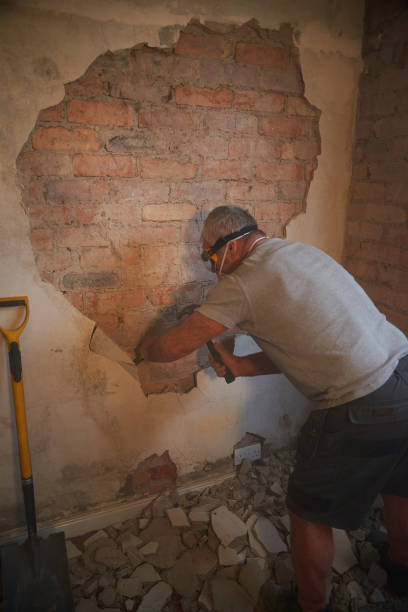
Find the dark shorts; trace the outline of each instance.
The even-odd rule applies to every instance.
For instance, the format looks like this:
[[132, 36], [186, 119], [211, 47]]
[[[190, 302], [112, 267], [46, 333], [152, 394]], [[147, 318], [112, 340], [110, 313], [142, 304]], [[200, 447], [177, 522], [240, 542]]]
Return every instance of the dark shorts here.
[[289, 480], [287, 500], [287, 506], [295, 514], [307, 520], [351, 531], [360, 527], [378, 493], [408, 497], [408, 356], [401, 359], [391, 378], [376, 391], [349, 403], [325, 410], [313, 411], [300, 431], [298, 442], [295, 468]]

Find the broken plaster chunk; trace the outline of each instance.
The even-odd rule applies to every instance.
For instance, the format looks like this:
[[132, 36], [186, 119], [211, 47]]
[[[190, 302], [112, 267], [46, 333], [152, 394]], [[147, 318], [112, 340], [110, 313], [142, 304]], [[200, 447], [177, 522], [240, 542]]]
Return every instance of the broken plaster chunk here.
[[138, 596], [142, 594], [142, 581], [138, 578], [123, 578], [119, 580], [116, 588], [118, 593], [119, 594], [125, 597], [132, 598]]
[[276, 528], [270, 520], [264, 517], [260, 517], [256, 522], [254, 526], [254, 531], [257, 538], [266, 550], [271, 554], [277, 554], [280, 552], [287, 551], [287, 545], [283, 541]]
[[145, 563], [136, 568], [136, 570], [132, 573], [131, 578], [137, 578], [143, 583], [154, 583], [160, 581], [161, 577], [151, 564]]
[[362, 605], [367, 605], [367, 599], [361, 586], [355, 581], [350, 581], [347, 586], [347, 590], [349, 594], [351, 599], [356, 601], [357, 604]]
[[210, 514], [208, 511], [202, 510], [192, 510], [189, 515], [189, 520], [193, 523], [208, 523], [210, 519]]
[[114, 604], [116, 597], [116, 593], [115, 589], [111, 586], [109, 586], [104, 589], [98, 595], [98, 599], [100, 603], [102, 603], [104, 608], [106, 608], [110, 607]]
[[382, 568], [375, 562], [373, 562], [370, 567], [368, 574], [369, 580], [377, 587], [382, 588], [387, 584], [388, 578], [387, 572]]
[[211, 589], [214, 605], [214, 610], [217, 612], [224, 612], [228, 610], [232, 610], [235, 612], [252, 612], [254, 607], [254, 602], [248, 594], [236, 581], [220, 576], [216, 576], [211, 582]]
[[218, 558], [220, 566], [230, 566], [239, 565], [244, 563], [246, 557], [245, 552], [241, 553], [237, 553], [234, 549], [220, 545], [218, 551]]
[[127, 557], [115, 546], [103, 546], [98, 548], [95, 554], [95, 561], [113, 569], [117, 569], [127, 564]]
[[357, 564], [357, 559], [354, 554], [352, 548], [351, 543], [345, 531], [337, 529], [333, 529], [334, 549], [334, 557], [332, 567], [337, 573], [342, 574], [349, 570], [352, 567]]
[[280, 522], [285, 528], [288, 533], [290, 532], [290, 518], [288, 514], [283, 515], [285, 516], [280, 517]]
[[159, 546], [158, 542], [151, 541], [146, 544], [146, 545], [142, 547], [139, 551], [142, 555], [148, 556], [149, 555], [156, 554], [159, 548]]
[[190, 523], [183, 509], [179, 507], [171, 508], [166, 510], [169, 519], [173, 527], [177, 528], [190, 527]]
[[170, 585], [164, 582], [159, 582], [151, 588], [145, 596], [144, 596], [140, 605], [137, 609], [137, 612], [160, 612], [163, 608], [169, 599], [172, 593], [172, 589]]
[[128, 533], [124, 534], [119, 537], [119, 541], [121, 542], [122, 551], [125, 553], [130, 549], [136, 548], [140, 548], [143, 544], [143, 540], [137, 536], [131, 533]]
[[76, 612], [99, 612], [100, 609], [94, 599], [80, 599], [78, 603], [75, 608]]
[[247, 591], [254, 601], [258, 600], [259, 593], [262, 586], [269, 576], [268, 567], [265, 559], [257, 558], [248, 558], [245, 564], [242, 568], [239, 575], [239, 582], [243, 588]]
[[198, 602], [202, 608], [203, 608], [208, 612], [212, 612], [213, 608], [210, 587], [208, 582], [205, 582], [202, 590], [199, 597]]
[[66, 551], [68, 560], [71, 560], [80, 557], [82, 553], [81, 552], [73, 543], [71, 540], [66, 540]]
[[140, 518], [139, 521], [139, 528], [142, 530], [146, 528], [149, 523], [149, 519], [147, 518]]
[[370, 603], [382, 603], [386, 601], [386, 600], [382, 592], [379, 588], [375, 588], [371, 594], [369, 595], [369, 599]]
[[102, 539], [104, 538], [109, 539], [108, 535], [104, 530], [100, 530], [95, 533], [84, 541], [83, 545], [85, 550], [88, 546], [89, 546], [97, 541]]
[[267, 558], [267, 552], [263, 545], [259, 541], [255, 535], [253, 530], [254, 526], [258, 519], [257, 515], [253, 514], [248, 518], [247, 522], [248, 536], [250, 548], [253, 554], [258, 557], [263, 558]]
[[237, 515], [232, 512], [225, 506], [221, 506], [212, 511], [211, 516], [211, 522], [215, 533], [221, 542], [225, 547], [229, 546], [234, 540], [247, 534], [247, 528], [245, 524]]

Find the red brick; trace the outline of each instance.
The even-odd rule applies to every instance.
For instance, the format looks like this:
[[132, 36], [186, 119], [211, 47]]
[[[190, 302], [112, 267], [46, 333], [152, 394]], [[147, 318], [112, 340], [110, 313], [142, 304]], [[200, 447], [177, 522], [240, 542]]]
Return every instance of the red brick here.
[[86, 300], [86, 312], [95, 312], [99, 314], [130, 308], [136, 308], [145, 305], [145, 297], [144, 290], [142, 288], [138, 289], [118, 291], [113, 291], [101, 293], [94, 293], [88, 292], [85, 294]]
[[58, 242], [60, 247], [75, 248], [80, 247], [109, 246], [109, 240], [101, 236], [99, 228], [96, 226], [88, 226], [84, 227], [68, 227], [60, 231]]
[[53, 175], [66, 176], [71, 174], [71, 161], [69, 156], [64, 154], [57, 154], [45, 152], [29, 152], [20, 154], [17, 160], [17, 165], [18, 171], [25, 175], [38, 176], [48, 176]]
[[126, 201], [131, 201], [143, 203], [163, 203], [168, 201], [169, 191], [169, 185], [166, 183], [136, 180], [129, 180], [125, 181], [113, 180], [110, 184], [110, 193], [111, 199], [119, 199], [121, 202]]
[[171, 221], [192, 219], [197, 212], [197, 208], [193, 204], [187, 203], [171, 203], [173, 204], [150, 205], [144, 206], [142, 210], [142, 221], [166, 222]]
[[121, 248], [115, 249], [115, 251], [121, 260], [123, 264], [128, 265], [136, 265], [140, 263], [141, 255], [140, 249], [136, 247], [119, 247]]
[[283, 110], [285, 101], [285, 97], [280, 94], [270, 93], [260, 93], [252, 90], [235, 92], [234, 105], [235, 107], [241, 110], [253, 110], [263, 112], [281, 113]]
[[351, 197], [356, 200], [384, 200], [385, 194], [385, 187], [383, 182], [364, 182], [358, 181], [352, 183], [351, 193]]
[[284, 230], [285, 224], [281, 221], [263, 221], [259, 224], [259, 228], [269, 237], [278, 237], [283, 238], [285, 237]]
[[406, 202], [407, 186], [407, 182], [402, 176], [400, 180], [396, 179], [385, 184], [385, 201], [393, 203], [398, 204]]
[[131, 106], [125, 103], [120, 103], [78, 100], [71, 100], [67, 106], [67, 113], [68, 121], [76, 123], [80, 123], [94, 125], [104, 125], [128, 127], [132, 127], [135, 123], [135, 111]]
[[131, 246], [137, 246], [146, 244], [151, 245], [165, 243], [179, 243], [181, 238], [180, 229], [178, 226], [165, 224], [160, 224], [160, 226], [154, 225], [149, 226], [148, 224], [144, 223], [134, 228], [130, 232], [126, 229], [126, 238], [119, 235], [115, 236], [115, 238], [118, 244], [128, 244]]
[[170, 148], [170, 153], [176, 153], [182, 156], [191, 156], [210, 157], [215, 159], [227, 157], [228, 144], [225, 138], [214, 136], [202, 136], [202, 135], [195, 137], [191, 135], [185, 136], [180, 133], [177, 133], [172, 136], [171, 140], [168, 144]]
[[147, 293], [147, 298], [150, 303], [154, 306], [167, 306], [174, 305], [177, 301], [177, 294], [178, 286], [171, 286], [169, 287], [159, 287], [151, 288]]
[[64, 151], [97, 151], [99, 147], [97, 134], [94, 129], [86, 128], [69, 129], [62, 127], [39, 127], [34, 132], [32, 138], [32, 145], [34, 149], [41, 150]]
[[249, 200], [272, 200], [276, 199], [276, 185], [269, 183], [256, 183], [250, 187], [248, 197]]
[[80, 311], [82, 312], [84, 307], [83, 302], [83, 297], [82, 293], [72, 293], [64, 292], [64, 294], [68, 301], [76, 308]]
[[375, 122], [374, 127], [374, 133], [377, 138], [393, 138], [398, 137], [401, 135], [405, 135], [406, 132], [401, 132], [401, 117], [398, 113], [397, 115], [381, 119]]
[[288, 61], [288, 53], [286, 49], [282, 47], [274, 47], [255, 44], [242, 42], [238, 42], [236, 46], [235, 55], [236, 62], [239, 62], [253, 65], [264, 66], [275, 68], [286, 68]]
[[81, 250], [79, 259], [80, 265], [83, 270], [93, 269], [100, 270], [106, 270], [120, 266], [120, 260], [117, 254], [112, 252], [110, 248], [106, 247], [92, 247]]
[[229, 156], [233, 158], [256, 158], [268, 160], [279, 159], [279, 152], [280, 148], [279, 143], [269, 139], [259, 138], [238, 138], [231, 138], [229, 145]]
[[288, 97], [288, 115], [309, 116], [314, 116], [319, 115], [319, 111], [314, 107], [303, 97]]
[[179, 55], [184, 55], [200, 57], [206, 57], [214, 59], [224, 59], [231, 56], [232, 52], [231, 42], [222, 37], [210, 36], [203, 36], [181, 33], [174, 52]]
[[114, 329], [118, 327], [119, 319], [117, 313], [113, 312], [106, 313], [102, 314], [95, 313], [87, 313], [87, 317], [96, 322], [102, 329], [107, 330]]
[[384, 305], [390, 307], [394, 307], [395, 296], [394, 291], [386, 285], [381, 285], [378, 283], [372, 283], [374, 282], [360, 280], [360, 283], [366, 292], [373, 301], [377, 304]]
[[197, 216], [193, 219], [192, 219], [185, 223], [180, 223], [181, 233], [181, 240], [186, 243], [199, 242], [201, 235], [202, 223]]
[[52, 181], [48, 184], [46, 196], [47, 200], [63, 203], [82, 202], [98, 202], [104, 198], [108, 191], [108, 184], [102, 181], [83, 179], [66, 179], [59, 181]]
[[193, 245], [185, 245], [181, 254], [182, 272], [182, 280], [183, 284], [205, 281], [214, 281], [214, 275], [209, 268], [201, 259], [201, 247]]
[[201, 303], [202, 292], [201, 290], [202, 288], [200, 284], [194, 282], [190, 284], [186, 284], [179, 288], [178, 295], [178, 302], [181, 304], [194, 304]]
[[50, 253], [41, 253], [37, 258], [37, 264], [41, 272], [51, 272], [65, 270], [71, 266], [72, 262], [72, 257], [71, 252], [67, 249], [58, 249], [57, 251]]
[[395, 247], [391, 245], [384, 245], [377, 242], [362, 242], [356, 239], [348, 238], [346, 242], [346, 251], [350, 256], [354, 256], [369, 261], [376, 261], [395, 265], [399, 265], [401, 254], [401, 250], [399, 247]]
[[166, 127], [178, 130], [195, 130], [199, 128], [199, 123], [200, 119], [198, 115], [193, 112], [183, 109], [155, 108], [151, 109], [141, 109], [139, 112], [139, 127], [162, 128]]
[[256, 168], [256, 175], [257, 179], [266, 180], [278, 181], [282, 180], [287, 181], [297, 181], [303, 178], [303, 164], [289, 163], [259, 164]]
[[383, 235], [383, 227], [380, 225], [372, 223], [355, 221], [349, 221], [347, 224], [347, 235], [364, 240], [381, 240]]
[[[42, 204], [45, 202], [44, 198], [44, 194], [46, 181], [43, 179], [31, 179], [28, 189], [27, 199], [30, 206], [34, 204]], [[23, 193], [23, 197], [27, 194]]]
[[259, 133], [269, 136], [281, 136], [291, 138], [306, 137], [309, 132], [309, 125], [308, 120], [298, 118], [276, 117], [261, 117], [259, 120]]
[[76, 218], [79, 223], [83, 224], [88, 225], [101, 220], [104, 212], [99, 204], [91, 204], [87, 205], [79, 205], [75, 207]]
[[119, 98], [133, 100], [142, 103], [162, 104], [168, 102], [171, 96], [171, 89], [169, 84], [156, 82], [152, 80], [129, 79], [129, 75], [125, 73], [122, 77], [118, 76], [110, 85], [110, 96], [114, 98]]
[[49, 206], [35, 206], [30, 208], [29, 215], [32, 228], [46, 227], [49, 226], [69, 224], [73, 218], [72, 209], [63, 205]]
[[289, 203], [277, 202], [267, 202], [267, 203], [254, 204], [254, 215], [256, 219], [261, 221], [266, 220], [281, 220], [286, 222], [301, 211], [299, 203], [287, 202]]
[[378, 279], [381, 283], [385, 283], [389, 285], [399, 292], [406, 292], [408, 289], [408, 277], [407, 273], [405, 269], [393, 266], [386, 264], [379, 264], [378, 269]]
[[247, 183], [230, 183], [227, 185], [226, 200], [247, 200], [251, 189], [251, 185]]
[[141, 281], [141, 285], [151, 287], [158, 286], [162, 284], [171, 284], [179, 282], [179, 258], [177, 246], [167, 244], [158, 246], [147, 246], [143, 247], [143, 275]]
[[74, 156], [73, 163], [74, 175], [77, 176], [103, 177], [103, 176], [116, 177], [126, 177], [130, 178], [138, 176], [137, 161], [133, 156], [117, 155], [84, 155], [80, 154]]
[[286, 200], [303, 199], [306, 194], [307, 185], [304, 181], [292, 182], [283, 182], [283, 181], [279, 183], [278, 191], [279, 199], [282, 200]]
[[252, 166], [250, 162], [225, 160], [211, 161], [209, 160], [203, 163], [203, 178], [208, 179], [230, 179], [235, 180], [250, 179], [252, 176]]
[[391, 205], [369, 204], [361, 203], [360, 205], [350, 208], [350, 218], [372, 221], [379, 224], [393, 223], [398, 224], [405, 224], [407, 217], [407, 213], [403, 208]]
[[377, 278], [377, 264], [374, 262], [369, 262], [361, 260], [351, 258], [347, 258], [345, 264], [346, 269], [354, 276], [360, 279], [371, 281], [375, 281]]
[[171, 188], [171, 197], [172, 201], [179, 201], [183, 202], [188, 201], [194, 203], [206, 201], [213, 202], [217, 201], [222, 202], [225, 196], [225, 184], [217, 181], [205, 181], [201, 182], [177, 183]]
[[210, 110], [206, 113], [205, 120], [205, 126], [211, 130], [229, 131], [237, 133], [238, 132], [253, 135], [257, 133], [257, 117], [239, 112], [228, 112], [216, 110]]
[[320, 146], [318, 142], [314, 141], [291, 141], [283, 144], [280, 153], [281, 158], [287, 160], [295, 159], [300, 160], [308, 160], [320, 154]]
[[185, 105], [220, 108], [230, 108], [232, 104], [232, 91], [226, 88], [208, 89], [185, 86], [178, 86], [175, 90], [175, 99], [177, 104]]
[[62, 104], [58, 104], [60, 105], [53, 106], [43, 110], [41, 110], [38, 116], [38, 120], [42, 122], [59, 122], [63, 120], [63, 108]]
[[71, 96], [76, 96], [93, 97], [108, 94], [107, 84], [100, 79], [99, 75], [92, 71], [90, 71], [83, 77], [70, 83], [65, 84], [65, 94]]
[[177, 161], [160, 159], [143, 159], [141, 162], [141, 178], [161, 178], [171, 180], [191, 179], [195, 177], [197, 172], [197, 166], [191, 163], [182, 163]]
[[63, 280], [63, 286], [67, 289], [104, 289], [102, 290], [117, 288], [120, 284], [120, 279], [117, 273], [115, 272], [103, 270], [103, 271], [80, 272], [70, 272], [64, 275]]
[[53, 237], [54, 235], [52, 230], [48, 229], [35, 229], [31, 231], [30, 236], [31, 242], [34, 249], [40, 251], [46, 250], [48, 251], [53, 249]]
[[383, 243], [393, 244], [395, 246], [400, 246], [403, 248], [407, 245], [407, 238], [406, 227], [403, 225], [391, 225], [387, 224], [387, 225], [382, 226], [382, 239]]
[[300, 71], [296, 65], [289, 63], [288, 67], [284, 69], [274, 68], [263, 68], [260, 75], [260, 82], [258, 87], [263, 90], [281, 92], [285, 94], [289, 93], [302, 95], [304, 88]]

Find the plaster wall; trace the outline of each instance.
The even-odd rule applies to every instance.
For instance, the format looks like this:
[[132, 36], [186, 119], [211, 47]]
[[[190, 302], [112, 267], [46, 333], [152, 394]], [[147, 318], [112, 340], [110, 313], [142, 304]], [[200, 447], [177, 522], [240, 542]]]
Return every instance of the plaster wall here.
[[[308, 101], [322, 110], [320, 125], [322, 151], [309, 194], [306, 213], [296, 218], [287, 229], [288, 238], [312, 243], [341, 260], [346, 202], [350, 176], [352, 139], [359, 74], [363, 0], [277, 1], [273, 3], [247, 0], [220, 2], [209, 0], [162, 2], [96, 0], [85, 3], [74, 0], [56, 3], [46, 0], [19, 0], [0, 6], [0, 70], [3, 81], [0, 93], [0, 296], [29, 295], [31, 318], [21, 340], [29, 427], [39, 518], [45, 520], [75, 513], [114, 500], [129, 471], [150, 454], [168, 452], [182, 475], [227, 455], [246, 431], [262, 434], [278, 446], [285, 444], [296, 432], [308, 409], [306, 402], [281, 375], [239, 380], [229, 387], [209, 370], [199, 373], [197, 388], [184, 395], [172, 394], [144, 396], [139, 384], [119, 366], [87, 350], [93, 323], [76, 311], [54, 287], [40, 280], [28, 236], [29, 229], [15, 178], [15, 160], [42, 109], [58, 103], [64, 95], [63, 83], [77, 79], [99, 54], [133, 46], [143, 42], [155, 47], [171, 45], [191, 17], [213, 22], [242, 23], [255, 17], [263, 27], [274, 28], [287, 21], [295, 28]], [[23, 522], [17, 456], [5, 342], [0, 345], [0, 532]], [[16, 325], [18, 312], [2, 312], [0, 325]]]

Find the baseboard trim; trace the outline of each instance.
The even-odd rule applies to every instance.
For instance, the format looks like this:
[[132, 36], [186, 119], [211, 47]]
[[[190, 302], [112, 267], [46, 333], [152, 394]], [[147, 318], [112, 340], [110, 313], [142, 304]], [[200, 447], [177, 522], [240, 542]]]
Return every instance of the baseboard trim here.
[[[116, 523], [120, 523], [132, 518], [140, 516], [145, 508], [160, 495], [156, 494], [126, 503], [117, 502], [107, 505], [100, 509], [77, 515], [67, 519], [58, 520], [51, 523], [39, 523], [38, 528], [39, 535], [44, 538], [53, 533], [64, 531], [66, 539], [82, 535], [91, 531], [96, 531]], [[176, 488], [179, 495], [202, 490], [209, 487], [217, 485], [235, 476], [234, 470], [212, 476], [181, 485]], [[18, 528], [0, 534], [0, 545], [23, 542], [26, 537], [26, 528]]]

